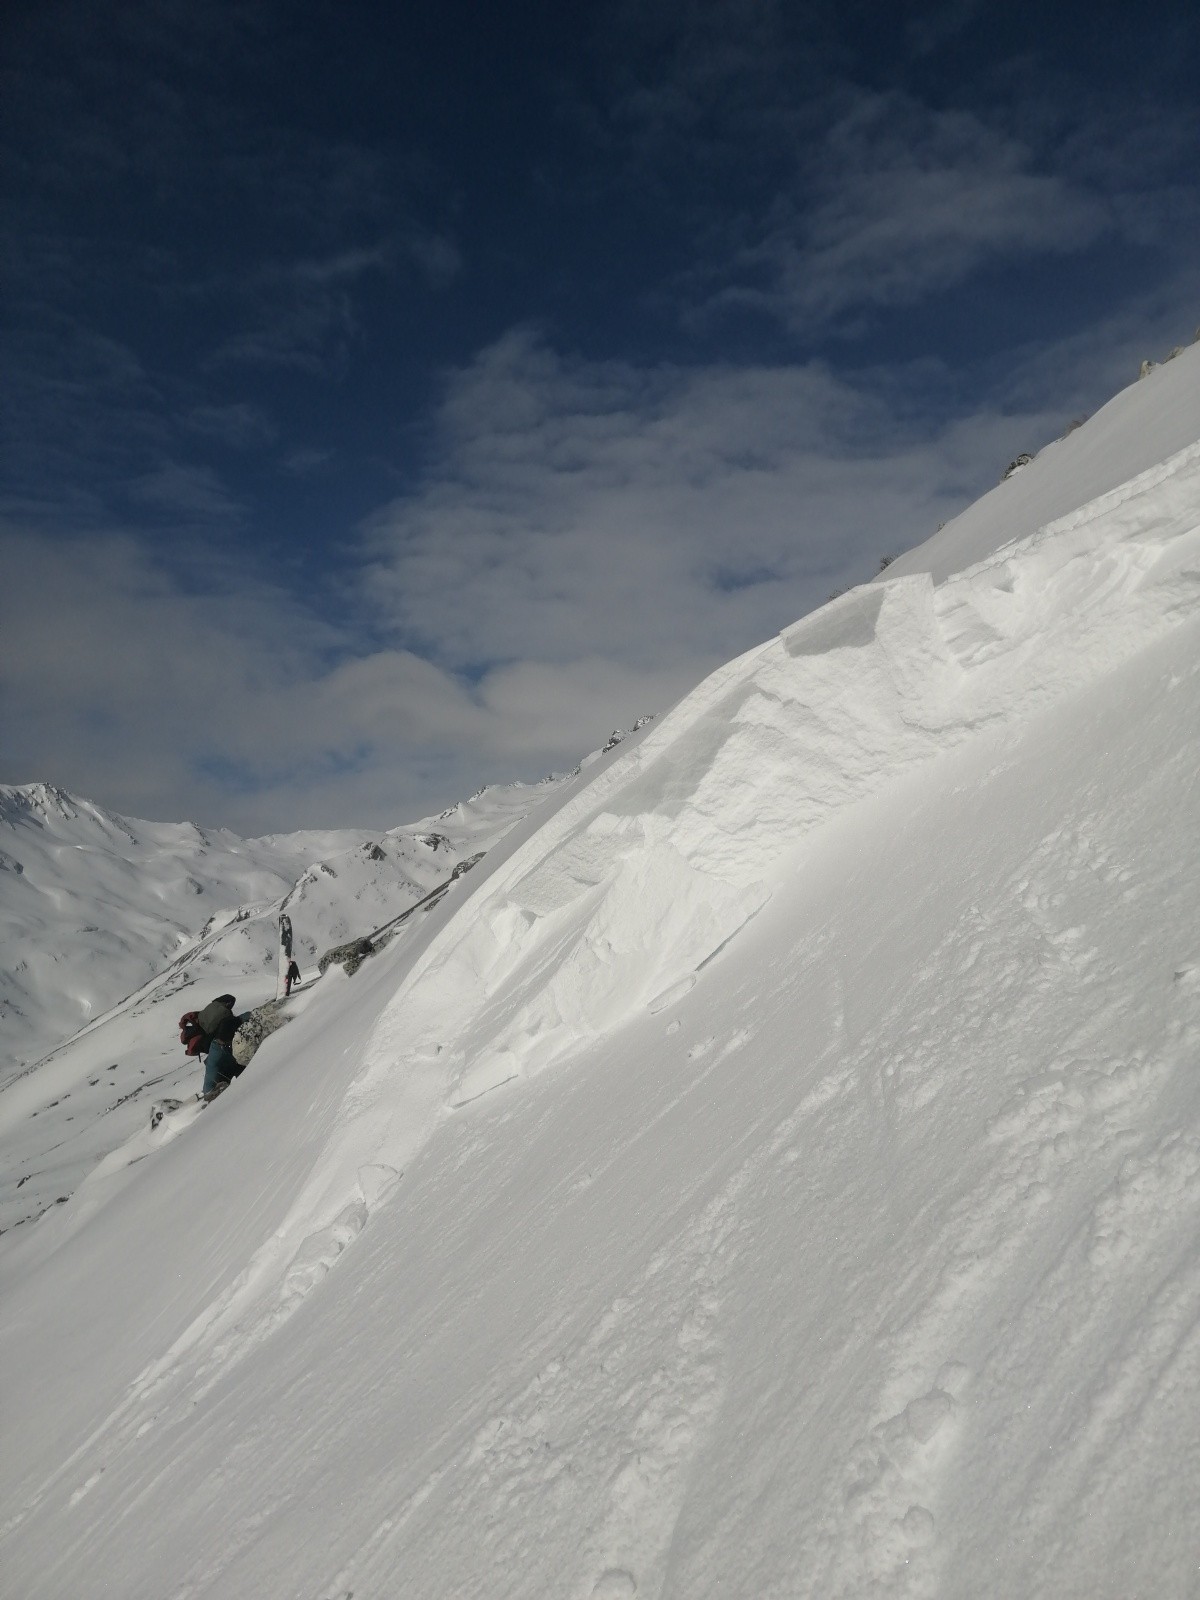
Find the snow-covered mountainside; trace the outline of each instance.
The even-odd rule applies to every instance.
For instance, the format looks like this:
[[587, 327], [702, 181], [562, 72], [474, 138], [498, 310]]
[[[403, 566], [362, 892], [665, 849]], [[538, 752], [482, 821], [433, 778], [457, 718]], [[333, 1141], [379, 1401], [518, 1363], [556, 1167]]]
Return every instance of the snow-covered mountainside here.
[[[0, 1240], [0, 1357], [14, 1384], [0, 1466], [0, 1562], [20, 1595], [412, 1597], [885, 1597], [1194, 1595], [1200, 1556], [1200, 972], [1197, 749], [1200, 736], [1200, 350], [1139, 383], [895, 566], [713, 675], [669, 714], [554, 793], [354, 978], [331, 969], [214, 1106], [131, 1134], [60, 1207]], [[0, 1100], [15, 1149], [32, 1125], [21, 1082]]]
[[243, 950], [234, 972], [270, 987], [276, 964], [276, 918], [284, 904], [292, 910], [301, 965], [338, 940], [364, 932], [427, 893], [465, 856], [482, 851], [544, 797], [546, 785], [492, 787], [443, 816], [377, 834], [359, 830], [310, 831], [246, 840], [224, 830], [204, 832], [190, 823], [161, 824], [122, 817], [47, 783], [0, 787], [0, 948], [8, 957], [0, 974], [0, 1085], [159, 973], [170, 962], [195, 968], [229, 962], [232, 925]]
[[[160, 824], [124, 818], [46, 783], [0, 787], [0, 949], [13, 954], [0, 976], [0, 1084], [154, 976], [170, 960], [251, 906], [266, 912], [286, 895], [302, 872], [325, 857], [344, 855], [368, 841], [366, 833], [302, 834], [269, 841], [245, 841], [223, 830], [207, 833], [189, 824]], [[274, 969], [274, 939], [263, 954]]]
[[[303, 980], [313, 981], [322, 952], [391, 924], [463, 871], [568, 778], [539, 783], [491, 786], [437, 817], [375, 835], [352, 831], [308, 832], [251, 840], [114, 816], [88, 801], [42, 784], [0, 789], [0, 821], [9, 843], [10, 877], [0, 898], [0, 949], [14, 953], [5, 964], [4, 1038], [12, 1032], [56, 1045], [29, 1065], [7, 1061], [0, 1076], [0, 1139], [0, 1232], [30, 1221], [69, 1196], [83, 1177], [145, 1123], [153, 1099], [195, 1092], [203, 1065], [180, 1053], [177, 1018], [222, 992], [234, 992], [241, 1010], [261, 1004], [277, 992], [279, 913], [289, 914]], [[298, 994], [288, 1010], [303, 1008]]]

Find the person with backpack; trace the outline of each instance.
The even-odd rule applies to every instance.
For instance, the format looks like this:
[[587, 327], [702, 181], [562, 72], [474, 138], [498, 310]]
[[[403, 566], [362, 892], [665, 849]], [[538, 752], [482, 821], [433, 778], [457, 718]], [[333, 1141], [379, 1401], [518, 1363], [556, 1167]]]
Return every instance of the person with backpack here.
[[234, 1035], [247, 1014], [239, 1016], [234, 1013], [235, 995], [225, 994], [215, 998], [197, 1014], [196, 1023], [200, 1031], [209, 1041], [205, 1058], [205, 1073], [201, 1095], [205, 1100], [214, 1098], [243, 1070], [234, 1057], [231, 1046]]

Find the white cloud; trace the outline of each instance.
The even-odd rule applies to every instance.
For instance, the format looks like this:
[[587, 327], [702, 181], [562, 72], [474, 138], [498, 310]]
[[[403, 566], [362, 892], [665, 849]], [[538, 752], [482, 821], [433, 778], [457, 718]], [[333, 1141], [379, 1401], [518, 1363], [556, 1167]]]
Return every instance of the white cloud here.
[[585, 753], [580, 740], [580, 729], [591, 730], [587, 744], [594, 745], [617, 724], [629, 728], [640, 715], [668, 708], [695, 684], [712, 664], [711, 660], [679, 657], [647, 671], [603, 655], [562, 662], [521, 661], [495, 669], [484, 679], [482, 697], [487, 712], [504, 731], [512, 753], [524, 759], [524, 772], [565, 768]]
[[532, 659], [554, 664], [591, 656], [657, 672], [677, 659], [714, 664], [824, 598], [829, 589], [870, 570], [874, 557], [932, 527], [944, 505], [933, 457], [869, 390], [855, 388], [816, 365], [771, 369], [655, 369], [567, 360], [525, 331], [500, 340], [450, 383], [440, 420], [440, 458], [419, 491], [389, 506], [371, 525], [371, 596], [397, 638], [455, 670]]
[[966, 279], [974, 270], [1009, 260], [1081, 250], [1114, 226], [1114, 214], [1095, 192], [1044, 165], [1029, 145], [965, 110], [933, 110], [900, 93], [881, 94], [854, 90], [823, 138], [807, 155], [793, 193], [782, 192], [733, 267], [730, 285], [715, 298], [713, 305], [746, 304], [776, 313], [797, 330], [868, 307], [910, 305]]
[[[1005, 410], [983, 407], [948, 426], [906, 412], [909, 387], [894, 370], [840, 381], [822, 367], [653, 369], [566, 357], [526, 330], [502, 338], [449, 380], [436, 422], [436, 457], [413, 492], [380, 511], [363, 531], [355, 624], [333, 627], [318, 594], [289, 593], [247, 570], [207, 566], [200, 550], [188, 575], [168, 571], [139, 540], [117, 534], [61, 541], [11, 529], [0, 534], [7, 583], [0, 595], [5, 782], [48, 777], [131, 813], [225, 823], [251, 833], [310, 824], [399, 822], [441, 808], [479, 785], [568, 767], [616, 726], [666, 707], [704, 674], [914, 543], [998, 478], [1008, 459], [1060, 432], [1079, 396], [1078, 371], [1095, 376], [1095, 348], [1030, 352]], [[1135, 331], [1127, 327], [1114, 346], [1119, 364], [1130, 365]]]
[[192, 406], [180, 420], [188, 430], [203, 437], [215, 440], [228, 448], [245, 451], [272, 445], [278, 438], [278, 426], [262, 407], [242, 401], [222, 404], [202, 404]]
[[402, 223], [394, 234], [368, 247], [340, 249], [323, 255], [268, 262], [241, 278], [225, 275], [191, 286], [191, 296], [238, 307], [242, 329], [223, 340], [204, 361], [206, 371], [243, 364], [296, 369], [315, 373], [337, 368], [345, 359], [349, 346], [362, 337], [359, 306], [364, 281], [376, 276], [392, 278], [401, 267], [415, 268], [429, 288], [442, 291], [463, 269], [462, 255], [450, 237], [414, 223]]
[[164, 461], [156, 468], [133, 481], [128, 489], [132, 499], [147, 505], [157, 507], [186, 519], [192, 518], [209, 523], [220, 520], [239, 520], [243, 510], [226, 491], [217, 474], [209, 468], [172, 461]]
[[[554, 766], [570, 765], [587, 747], [579, 728], [581, 711], [604, 727], [614, 683], [636, 677], [602, 663], [594, 674], [585, 662], [547, 687], [513, 670], [479, 688], [407, 650], [383, 649], [353, 654], [353, 640], [320, 620], [318, 596], [306, 602], [236, 571], [217, 573], [205, 589], [164, 569], [136, 539], [115, 535], [52, 542], [40, 535], [0, 527], [0, 560], [9, 579], [0, 592], [0, 634], [5, 640], [0, 686], [4, 742], [4, 782], [49, 778], [131, 814], [225, 823], [248, 833], [322, 822], [396, 824], [468, 794], [483, 780], [540, 776]], [[676, 694], [686, 684], [664, 678]]]

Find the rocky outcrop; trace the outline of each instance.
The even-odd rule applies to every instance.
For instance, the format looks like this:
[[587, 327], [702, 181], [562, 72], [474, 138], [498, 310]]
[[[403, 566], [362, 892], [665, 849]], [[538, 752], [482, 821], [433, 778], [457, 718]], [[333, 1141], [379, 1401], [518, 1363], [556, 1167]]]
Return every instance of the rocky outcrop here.
[[291, 1020], [280, 1000], [274, 1000], [254, 1009], [241, 1024], [234, 1036], [231, 1047], [235, 1059], [243, 1068], [248, 1064], [264, 1039]]
[[352, 976], [367, 958], [373, 955], [392, 939], [399, 928], [418, 912], [427, 912], [440, 903], [452, 883], [474, 867], [483, 857], [484, 852], [479, 852], [457, 863], [446, 880], [389, 922], [376, 929], [369, 937], [361, 937], [330, 949], [319, 958], [318, 969], [322, 975], [334, 964], [341, 965], [348, 976]]
[[363, 937], [332, 948], [324, 953], [318, 960], [318, 971], [323, 975], [331, 965], [337, 964], [342, 966], [347, 975], [353, 975], [367, 958], [375, 953], [375, 946], [371, 939]]

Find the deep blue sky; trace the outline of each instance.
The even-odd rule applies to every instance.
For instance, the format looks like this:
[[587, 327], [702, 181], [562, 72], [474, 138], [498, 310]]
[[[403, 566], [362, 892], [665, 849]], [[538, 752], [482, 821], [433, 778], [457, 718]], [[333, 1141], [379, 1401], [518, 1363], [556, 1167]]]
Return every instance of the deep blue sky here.
[[617, 724], [666, 705], [699, 676], [918, 540], [989, 485], [1014, 453], [1042, 445], [1200, 323], [1197, 172], [1200, 33], [1192, 5], [785, 4], [783, 0], [654, 0], [566, 5], [107, 4], [10, 0], [1, 27], [3, 352], [1, 780], [51, 779], [129, 812], [267, 830], [313, 823], [398, 822], [451, 801], [480, 783], [569, 765]]

